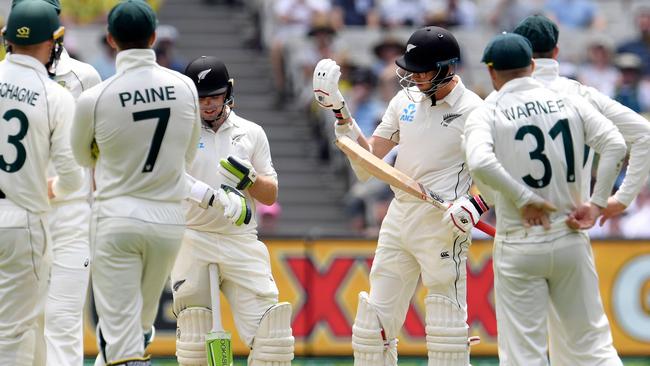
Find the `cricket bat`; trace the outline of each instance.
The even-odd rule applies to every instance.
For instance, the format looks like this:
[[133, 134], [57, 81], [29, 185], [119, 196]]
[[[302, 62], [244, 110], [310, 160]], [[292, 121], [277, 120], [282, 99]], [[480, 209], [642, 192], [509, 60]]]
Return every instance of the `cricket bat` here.
[[224, 330], [221, 322], [219, 280], [218, 265], [213, 263], [208, 265], [209, 274], [210, 292], [212, 304], [212, 318], [213, 322], [211, 331], [206, 335], [206, 349], [208, 362], [208, 366], [233, 366], [232, 339], [231, 333]]
[[[446, 210], [451, 204], [446, 202], [443, 198], [433, 192], [426, 190], [424, 186], [402, 172], [387, 163], [359, 145], [346, 136], [343, 136], [335, 142], [339, 149], [343, 151], [349, 159], [365, 169], [370, 174], [380, 180], [390, 185], [422, 200], [428, 202], [442, 210]], [[476, 228], [493, 237], [495, 236], [495, 228], [490, 225], [480, 221], [476, 224]]]

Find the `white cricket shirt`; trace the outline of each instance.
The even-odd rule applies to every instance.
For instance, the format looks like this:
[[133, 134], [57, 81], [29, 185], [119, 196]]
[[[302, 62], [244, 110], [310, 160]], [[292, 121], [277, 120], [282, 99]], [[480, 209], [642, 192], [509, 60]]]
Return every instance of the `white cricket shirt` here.
[[497, 234], [500, 235], [523, 228], [519, 209], [536, 194], [554, 204], [558, 210], [550, 215], [552, 222], [564, 221], [569, 213], [583, 201], [585, 185], [582, 180], [589, 179], [581, 172], [586, 143], [601, 154], [596, 184], [591, 201], [601, 207], [605, 206], [625, 152], [625, 142], [615, 126], [584, 99], [577, 96], [567, 96], [546, 88], [529, 76], [509, 81], [481, 107], [470, 114], [465, 127], [467, 161], [471, 172], [480, 181], [499, 193], [494, 196], [497, 218]]
[[[277, 183], [277, 174], [273, 166], [267, 137], [261, 126], [238, 116], [232, 110], [228, 118], [216, 132], [206, 127], [202, 127], [196, 159], [188, 170], [189, 175], [217, 189], [223, 184], [230, 184], [223, 175], [218, 173], [218, 168], [220, 160], [232, 155], [248, 160], [260, 176], [272, 177]], [[223, 212], [216, 208], [203, 209], [193, 202], [185, 202], [187, 227], [195, 230], [225, 234], [256, 233], [257, 224], [255, 218], [255, 201], [247, 190], [243, 190], [253, 210], [251, 222], [247, 225], [236, 226], [223, 216]]]
[[[400, 144], [395, 167], [420, 183], [446, 200], [452, 201], [468, 191], [471, 185], [471, 179], [465, 163], [464, 154], [461, 148], [461, 138], [466, 120], [470, 112], [484, 102], [475, 93], [465, 88], [460, 78], [456, 76], [458, 83], [447, 96], [432, 106], [430, 99], [417, 104], [411, 101], [402, 89], [390, 102], [381, 122], [373, 134]], [[398, 200], [418, 200], [398, 189], [392, 188]]]
[[47, 188], [47, 166], [51, 159], [58, 177], [54, 189], [56, 195], [67, 194], [79, 188], [82, 182], [82, 170], [74, 161], [70, 147], [70, 126], [73, 118], [74, 100], [70, 93], [55, 82], [49, 79], [46, 69], [37, 59], [24, 55], [9, 54], [0, 65], [0, 149], [0, 188], [12, 202], [34, 213], [42, 213], [50, 209]]
[[117, 74], [83, 93], [78, 99], [72, 133], [72, 149], [77, 160], [83, 166], [92, 166], [95, 162], [91, 152], [91, 145], [94, 139], [99, 147], [99, 155], [95, 167], [96, 192], [95, 199], [99, 201], [122, 196], [127, 196], [152, 201], [178, 203], [185, 198], [188, 189], [184, 174], [186, 166], [193, 162], [201, 126], [196, 88], [190, 79], [179, 73], [160, 66], [155, 61], [154, 51], [150, 49], [132, 49], [119, 52], [116, 59]]

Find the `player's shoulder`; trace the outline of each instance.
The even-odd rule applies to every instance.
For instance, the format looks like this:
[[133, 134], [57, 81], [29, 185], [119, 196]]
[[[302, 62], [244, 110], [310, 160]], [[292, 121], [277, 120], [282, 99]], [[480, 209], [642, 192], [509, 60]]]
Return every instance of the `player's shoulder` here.
[[84, 90], [89, 88], [101, 82], [101, 78], [97, 70], [93, 66], [89, 64], [73, 58], [68, 58], [67, 61], [69, 64], [70, 69], [77, 77], [80, 81], [84, 88]]
[[194, 82], [187, 76], [177, 71], [159, 65], [158, 64], [156, 68], [161, 75], [166, 78], [171, 82], [173, 82], [190, 92], [194, 95], [198, 95]]
[[260, 134], [265, 135], [264, 129], [259, 124], [248, 119], [244, 118], [232, 111], [229, 117], [233, 120], [233, 122], [237, 127], [242, 129], [249, 133], [257, 135]]

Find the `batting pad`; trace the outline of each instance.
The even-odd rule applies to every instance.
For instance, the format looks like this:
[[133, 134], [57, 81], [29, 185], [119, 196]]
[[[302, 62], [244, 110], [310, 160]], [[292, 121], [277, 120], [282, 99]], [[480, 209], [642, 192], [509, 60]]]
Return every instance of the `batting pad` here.
[[396, 347], [397, 343], [396, 339], [389, 341], [385, 339], [385, 334], [380, 323], [378, 315], [373, 307], [369, 302], [367, 292], [359, 292], [359, 302], [352, 333], [352, 347], [354, 351], [354, 366], [392, 366], [397, 365], [397, 352]]
[[426, 314], [426, 340], [428, 352], [428, 366], [469, 366], [468, 328], [466, 321], [466, 312], [450, 299], [444, 296], [438, 295], [429, 295], [425, 298]]
[[178, 314], [177, 321], [176, 344], [176, 354], [178, 362], [180, 366], [200, 365], [206, 365], [207, 363], [205, 340], [207, 333], [211, 331], [212, 317], [212, 313], [210, 309], [199, 307], [190, 307], [183, 310]]
[[294, 356], [294, 337], [292, 336], [291, 321], [291, 317], [292, 309], [290, 304], [286, 302], [282, 302], [274, 305], [264, 314], [254, 338], [251, 351], [248, 362], [248, 366], [290, 366]]

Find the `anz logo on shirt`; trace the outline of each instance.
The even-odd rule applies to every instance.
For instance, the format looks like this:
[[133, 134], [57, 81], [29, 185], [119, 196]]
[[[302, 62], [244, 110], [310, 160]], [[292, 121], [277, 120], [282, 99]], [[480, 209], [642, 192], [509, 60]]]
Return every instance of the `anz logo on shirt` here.
[[198, 145], [198, 149], [202, 149], [206, 147], [205, 146], [204, 142], [200, 141], [199, 141]]
[[402, 122], [408, 123], [413, 122], [415, 113], [416, 111], [416, 107], [414, 103], [412, 103], [407, 106], [408, 107], [403, 109], [403, 112], [399, 120]]

